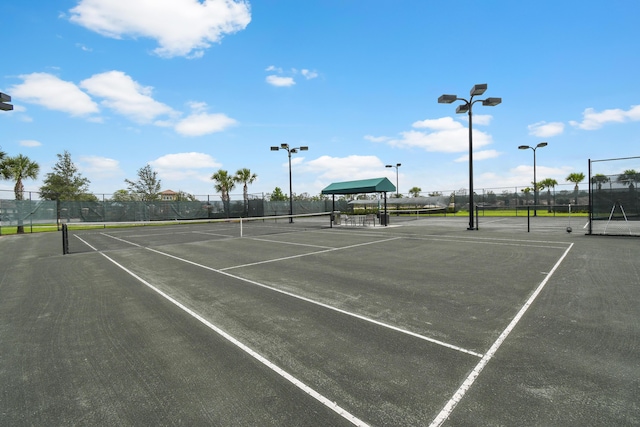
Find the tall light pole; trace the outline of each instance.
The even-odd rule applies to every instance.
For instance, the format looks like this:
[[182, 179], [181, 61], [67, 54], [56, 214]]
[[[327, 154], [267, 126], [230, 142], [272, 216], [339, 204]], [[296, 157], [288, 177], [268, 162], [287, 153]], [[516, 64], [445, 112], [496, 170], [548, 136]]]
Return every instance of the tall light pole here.
[[546, 142], [542, 142], [533, 147], [526, 145], [520, 145], [518, 148], [522, 150], [531, 149], [533, 150], [533, 168], [534, 176], [533, 180], [534, 192], [534, 216], [537, 216], [538, 194], [538, 188], [536, 178], [536, 152], [537, 148], [541, 148], [546, 146], [549, 144]]
[[401, 165], [401, 163], [397, 163], [395, 166], [390, 164], [385, 165], [386, 168], [391, 168], [395, 167], [396, 171], [396, 198], [399, 198], [399, 180], [398, 169]]
[[291, 159], [291, 155], [300, 151], [307, 151], [309, 146], [303, 146], [292, 148], [287, 143], [283, 143], [279, 146], [271, 146], [271, 151], [277, 151], [281, 149], [286, 150], [288, 154], [289, 174], [289, 188], [290, 186], [289, 197], [290, 206], [289, 213], [289, 223], [293, 223], [292, 214], [293, 216], [292, 176]]
[[444, 94], [438, 98], [438, 103], [450, 104], [456, 101], [463, 101], [464, 104], [457, 106], [456, 113], [468, 113], [469, 129], [469, 225], [468, 230], [475, 230], [474, 221], [474, 205], [473, 174], [473, 149], [472, 126], [472, 106], [477, 102], [482, 102], [482, 106], [495, 106], [501, 103], [502, 98], [487, 98], [483, 100], [478, 99], [474, 101], [474, 96], [482, 95], [487, 90], [487, 84], [475, 84], [471, 90], [469, 100], [462, 98], [458, 98], [457, 95], [450, 95]]

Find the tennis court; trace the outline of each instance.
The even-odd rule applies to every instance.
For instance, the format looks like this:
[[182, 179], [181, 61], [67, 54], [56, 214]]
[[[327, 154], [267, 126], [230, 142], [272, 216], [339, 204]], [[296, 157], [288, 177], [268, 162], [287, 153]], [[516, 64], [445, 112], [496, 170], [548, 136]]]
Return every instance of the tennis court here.
[[640, 343], [638, 239], [586, 236], [577, 218], [567, 234], [567, 219], [535, 218], [527, 232], [527, 218], [480, 218], [478, 231], [466, 231], [466, 217], [439, 217], [405, 220], [391, 218], [390, 226], [331, 227], [327, 217], [309, 217], [269, 224], [228, 222], [77, 230], [69, 231], [69, 255], [63, 255], [60, 233], [2, 237], [1, 327], [2, 353], [0, 425], [204, 425], [317, 426], [362, 425], [390, 426], [465, 425], [632, 425], [640, 423]]

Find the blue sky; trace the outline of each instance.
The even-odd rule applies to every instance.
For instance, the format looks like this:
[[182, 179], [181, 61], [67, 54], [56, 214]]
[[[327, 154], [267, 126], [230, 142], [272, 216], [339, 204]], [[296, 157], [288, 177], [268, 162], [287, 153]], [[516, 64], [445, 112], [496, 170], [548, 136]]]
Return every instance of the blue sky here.
[[[124, 179], [136, 179], [136, 171], [149, 163], [158, 172], [164, 188], [198, 195], [215, 194], [210, 176], [218, 169], [250, 168], [259, 178], [248, 190], [252, 193], [270, 193], [278, 185], [288, 194], [288, 168], [286, 151], [270, 152], [271, 145], [309, 146], [309, 151], [293, 154], [293, 193], [317, 194], [331, 182], [386, 176], [396, 183], [396, 170], [384, 165], [402, 163], [398, 171], [399, 192], [418, 186], [425, 192], [468, 189], [468, 116], [455, 114], [456, 106], [436, 103], [442, 93], [467, 97], [473, 84], [488, 83], [488, 90], [482, 97], [502, 97], [502, 104], [491, 108], [474, 104], [474, 189], [524, 187], [533, 180], [533, 151], [516, 149], [520, 145], [550, 144], [537, 151], [537, 179], [553, 178], [563, 185], [569, 172], [588, 172], [588, 159], [640, 156], [640, 108], [638, 83], [640, 26], [640, 2], [633, 0], [536, 1], [324, 0], [57, 0], [3, 0], [0, 4], [3, 27], [0, 91], [12, 96], [15, 110], [0, 113], [0, 147], [10, 155], [24, 154], [41, 165], [40, 179], [25, 181], [26, 190], [36, 190], [57, 160], [56, 154], [68, 150], [94, 193], [109, 193], [126, 187]], [[600, 165], [599, 173], [619, 173], [622, 168], [640, 169], [638, 161]], [[0, 189], [13, 189], [13, 183], [0, 180]]]

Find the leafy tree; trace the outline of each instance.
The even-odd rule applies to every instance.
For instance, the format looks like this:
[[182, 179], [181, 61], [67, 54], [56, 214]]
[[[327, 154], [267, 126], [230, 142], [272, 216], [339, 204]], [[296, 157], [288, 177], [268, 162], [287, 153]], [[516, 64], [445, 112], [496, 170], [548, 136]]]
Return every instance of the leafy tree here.
[[575, 203], [577, 206], [578, 202], [578, 193], [579, 189], [578, 184], [583, 181], [585, 177], [584, 173], [579, 172], [581, 173], [572, 173], [568, 175], [565, 179], [566, 181], [571, 182], [575, 184], [574, 191], [575, 199]]
[[428, 196], [432, 197], [435, 196], [442, 196], [442, 193], [438, 191], [436, 191], [428, 193]]
[[551, 188], [555, 188], [558, 184], [557, 180], [550, 178], [546, 178], [544, 179], [538, 183], [540, 187], [541, 190], [546, 189], [547, 189], [547, 204], [549, 207], [549, 212], [551, 212]]
[[119, 189], [114, 192], [110, 200], [113, 201], [120, 202], [135, 201], [139, 200], [139, 197], [135, 194], [129, 192], [128, 190], [124, 189]]
[[602, 189], [602, 185], [607, 182], [610, 182], [610, 178], [607, 176], [603, 174], [599, 173], [599, 174], [594, 175], [591, 179], [592, 184], [596, 184], [599, 191]]
[[142, 201], [151, 201], [158, 200], [161, 187], [161, 181], [157, 177], [157, 172], [153, 170], [149, 164], [148, 164], [137, 171], [138, 180], [134, 181], [125, 179], [129, 192], [139, 195]]
[[416, 186], [415, 186], [410, 189], [409, 188], [409, 193], [410, 193], [412, 197], [419, 197], [421, 192], [422, 192], [422, 189]]
[[272, 201], [286, 201], [288, 200], [288, 196], [282, 192], [281, 188], [279, 187], [275, 187], [274, 191], [269, 195], [269, 200]]
[[527, 205], [529, 204], [529, 196], [532, 190], [530, 187], [526, 187], [522, 189], [521, 188], [521, 192], [523, 192], [525, 196], [525, 200]]
[[189, 193], [187, 193], [183, 191], [178, 191], [177, 193], [176, 200], [179, 201], [198, 201], [196, 197], [193, 195]]
[[243, 188], [244, 206], [245, 211], [248, 211], [248, 184], [252, 184], [257, 178], [256, 174], [251, 172], [249, 168], [243, 168], [238, 170], [233, 178], [234, 182], [243, 184]]
[[[36, 179], [39, 172], [39, 165], [35, 162], [32, 161], [27, 157], [21, 154], [17, 156], [6, 158], [3, 157], [2, 163], [0, 165], [0, 171], [2, 178], [13, 180], [15, 181], [14, 192], [16, 200], [23, 200], [23, 194], [24, 190], [23, 181], [25, 179]], [[24, 226], [20, 218], [17, 228], [17, 233], [21, 234], [24, 233]]]
[[497, 203], [497, 196], [493, 191], [489, 190], [486, 195], [485, 198], [486, 202], [489, 204], [493, 205]]
[[212, 175], [211, 179], [215, 181], [214, 187], [216, 191], [220, 193], [227, 215], [229, 215], [230, 191], [234, 189], [235, 185], [234, 176], [229, 175], [228, 171], [220, 169]]
[[58, 161], [53, 168], [53, 172], [47, 174], [40, 189], [41, 198], [48, 200], [98, 200], [95, 196], [89, 193], [89, 180], [81, 175], [72, 160], [69, 152], [65, 150], [62, 154], [57, 154]]

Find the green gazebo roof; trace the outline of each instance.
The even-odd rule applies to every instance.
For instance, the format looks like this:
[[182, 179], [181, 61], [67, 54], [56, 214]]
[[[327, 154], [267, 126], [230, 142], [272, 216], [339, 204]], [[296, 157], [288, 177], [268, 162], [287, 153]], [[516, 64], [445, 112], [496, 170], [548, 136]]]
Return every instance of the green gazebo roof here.
[[322, 190], [321, 194], [338, 194], [342, 195], [347, 194], [353, 194], [383, 192], [394, 192], [397, 188], [385, 177], [381, 178], [377, 178], [333, 183]]

